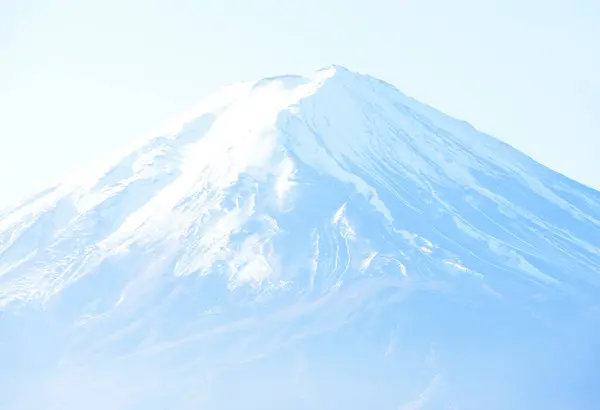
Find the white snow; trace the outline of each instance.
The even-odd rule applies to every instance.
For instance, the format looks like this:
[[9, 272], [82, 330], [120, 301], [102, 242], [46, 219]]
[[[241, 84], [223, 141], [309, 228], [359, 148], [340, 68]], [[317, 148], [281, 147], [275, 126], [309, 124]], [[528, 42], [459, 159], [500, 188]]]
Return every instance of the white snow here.
[[[126, 252], [131, 246], [153, 246], [166, 240], [176, 247], [190, 229], [198, 229], [191, 251], [179, 255], [174, 274], [179, 275], [210, 271], [216, 262], [241, 257], [230, 246], [232, 236], [242, 232], [245, 225], [258, 216], [256, 193], [270, 179], [273, 200], [280, 211], [292, 211], [296, 199], [293, 193], [299, 170], [308, 165], [321, 174], [351, 185], [398, 232], [423, 253], [432, 254], [433, 246], [429, 241], [407, 232], [380, 196], [382, 189], [414, 210], [410, 197], [400, 193], [399, 175], [426, 190], [447, 210], [457, 212], [444, 196], [432, 187], [433, 182], [470, 189], [498, 203], [499, 211], [506, 215], [533, 218], [530, 212], [477, 181], [476, 173], [495, 175], [502, 168], [519, 183], [580, 220], [597, 221], [559, 196], [566, 188], [556, 192], [536, 178], [540, 166], [532, 163], [530, 167], [521, 155], [489, 137], [479, 137], [476, 131], [404, 96], [387, 85], [335, 66], [304, 76], [284, 76], [230, 86], [212, 96], [189, 113], [167, 133], [140, 143], [128, 154], [79, 175], [55, 189], [11, 211], [0, 220], [0, 272], [4, 272], [3, 297], [13, 299], [16, 289], [28, 298], [56, 292], [71, 282], [66, 272], [60, 281], [45, 281], [43, 271], [24, 267], [41, 251], [37, 242], [15, 243], [25, 236], [44, 215], [52, 214], [53, 224], [38, 228], [45, 247], [53, 244], [63, 234], [62, 244], [76, 239], [75, 232], [90, 234], [87, 252], [94, 264], [78, 268], [77, 278], [112, 254]], [[476, 239], [486, 239], [492, 252], [509, 257], [514, 268], [539, 279], [547, 278], [521, 255], [452, 216], [460, 228]], [[273, 273], [267, 258], [259, 248], [255, 262], [229, 264], [231, 278], [252, 278], [260, 282]], [[344, 204], [332, 218], [346, 238], [354, 238], [357, 234], [344, 213]], [[583, 238], [551, 228], [570, 243], [586, 244]], [[116, 222], [103, 233], [94, 232], [95, 224], [105, 224], [109, 219]], [[59, 247], [57, 258], [70, 258], [70, 249]], [[43, 269], [55, 277], [63, 263]], [[235, 205], [226, 205], [234, 194]], [[277, 234], [275, 229], [267, 237], [273, 239]], [[9, 249], [19, 254], [11, 259]], [[22, 269], [30, 273], [11, 274]]]

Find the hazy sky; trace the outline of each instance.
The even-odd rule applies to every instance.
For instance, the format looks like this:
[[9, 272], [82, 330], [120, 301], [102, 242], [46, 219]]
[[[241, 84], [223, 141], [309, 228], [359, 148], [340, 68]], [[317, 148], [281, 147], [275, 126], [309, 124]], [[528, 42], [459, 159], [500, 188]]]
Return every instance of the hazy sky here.
[[0, 207], [52, 184], [93, 160], [98, 159], [151, 132], [166, 121], [189, 108], [209, 92], [229, 83], [285, 73], [306, 73], [333, 63], [384, 79], [414, 97], [502, 139], [549, 166], [584, 183], [600, 189], [600, 97], [600, 0], [376, 0], [362, 1], [340, 0], [228, 0], [0, 0]]

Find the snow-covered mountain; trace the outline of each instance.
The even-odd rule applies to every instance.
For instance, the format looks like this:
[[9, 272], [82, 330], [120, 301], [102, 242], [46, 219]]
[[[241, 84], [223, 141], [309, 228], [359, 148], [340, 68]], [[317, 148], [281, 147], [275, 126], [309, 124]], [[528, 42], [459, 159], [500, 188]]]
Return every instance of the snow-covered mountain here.
[[387, 83], [334, 65], [307, 76], [283, 76], [229, 86], [200, 104], [176, 130], [145, 141], [105, 167], [91, 169], [0, 214], [0, 408], [9, 410], [299, 409], [598, 409], [600, 397], [600, 193], [553, 172], [505, 144], [408, 97]]

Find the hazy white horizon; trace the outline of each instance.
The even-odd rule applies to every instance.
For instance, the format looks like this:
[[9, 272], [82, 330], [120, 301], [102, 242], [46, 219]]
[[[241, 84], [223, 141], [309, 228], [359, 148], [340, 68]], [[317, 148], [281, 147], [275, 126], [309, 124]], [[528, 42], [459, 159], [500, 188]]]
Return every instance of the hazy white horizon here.
[[178, 0], [167, 3], [158, 1], [89, 3], [55, 0], [24, 2], [9, 0], [0, 4], [0, 50], [4, 64], [0, 68], [0, 207], [6, 206], [70, 175], [92, 161], [96, 161], [157, 129], [166, 121], [181, 114], [212, 91], [233, 82], [289, 73], [306, 73], [333, 63], [389, 81], [407, 94], [511, 144], [543, 164], [589, 186], [600, 189], [600, 163], [595, 159], [600, 149], [600, 48], [595, 40], [600, 37], [600, 4], [592, 1], [557, 2], [477, 1], [471, 0], [449, 3], [438, 0], [393, 2], [386, 0], [349, 4], [337, 0], [325, 3], [309, 0], [297, 5], [265, 0], [251, 3], [232, 1], [227, 6]]

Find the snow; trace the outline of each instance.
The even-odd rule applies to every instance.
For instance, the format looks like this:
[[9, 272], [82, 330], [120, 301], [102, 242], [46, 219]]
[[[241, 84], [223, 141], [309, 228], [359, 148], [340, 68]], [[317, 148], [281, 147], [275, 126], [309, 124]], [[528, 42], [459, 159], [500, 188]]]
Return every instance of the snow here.
[[[402, 94], [389, 84], [335, 65], [306, 75], [287, 75], [231, 85], [211, 96], [159, 134], [0, 214], [0, 362], [18, 358], [0, 370], [0, 394], [6, 385], [19, 387], [0, 395], [0, 408], [42, 408], [51, 402], [63, 409], [105, 409], [96, 398], [111, 396], [109, 408], [243, 408], [366, 408], [547, 408], [561, 393], [569, 408], [583, 408], [567, 387], [580, 380], [570, 371], [572, 355], [584, 355], [598, 339], [590, 329], [598, 328], [587, 313], [600, 303], [600, 194], [554, 173], [505, 144]], [[296, 383], [287, 367], [293, 355], [300, 355], [317, 390], [301, 400], [295, 396]], [[544, 400], [536, 392], [559, 380], [564, 387]], [[540, 372], [535, 370], [560, 353], [568, 359]], [[436, 342], [444, 360], [429, 361], [430, 344]], [[477, 395], [464, 380], [480, 380]], [[525, 392], [515, 376], [523, 377], [532, 389]], [[512, 404], [494, 403], [488, 398], [502, 396]], [[522, 353], [511, 351], [512, 342], [519, 345]]]

